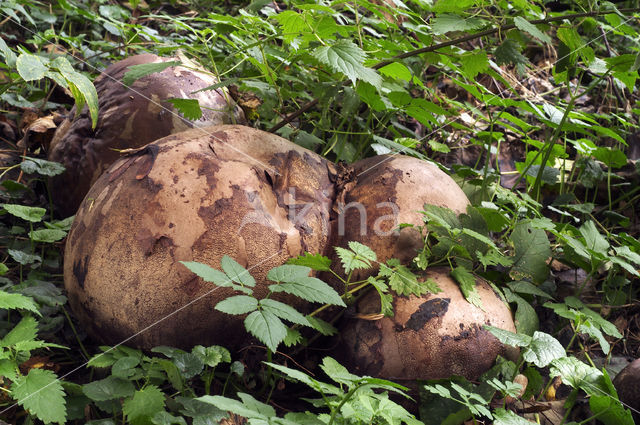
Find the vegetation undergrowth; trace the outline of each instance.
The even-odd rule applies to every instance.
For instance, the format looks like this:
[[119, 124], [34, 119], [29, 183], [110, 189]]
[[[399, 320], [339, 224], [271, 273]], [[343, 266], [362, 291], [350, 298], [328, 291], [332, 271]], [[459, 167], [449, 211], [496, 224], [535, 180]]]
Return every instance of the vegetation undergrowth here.
[[[638, 217], [639, 182], [638, 23], [640, 11], [635, 3], [442, 0], [264, 1], [218, 3], [194, 0], [153, 1], [6, 0], [0, 4], [0, 176], [2, 259], [0, 272], [0, 417], [11, 423], [166, 424], [205, 424], [244, 417], [252, 424], [352, 424], [485, 423], [506, 424], [633, 423], [630, 411], [620, 404], [611, 379], [628, 357], [639, 357], [638, 287], [640, 256]], [[371, 248], [355, 242], [335, 251], [340, 268], [321, 255], [303, 255], [269, 272], [269, 294], [255, 298], [251, 274], [229, 256], [219, 264], [182, 263], [211, 285], [231, 287], [238, 292], [215, 307], [231, 315], [245, 315], [245, 330], [255, 338], [255, 347], [236, 354], [218, 346], [197, 346], [188, 351], [164, 346], [145, 352], [123, 345], [108, 348], [87, 337], [68, 308], [62, 281], [62, 248], [74, 217], [57, 217], [46, 182], [65, 168], [45, 159], [52, 132], [73, 105], [87, 108], [94, 127], [98, 119], [98, 96], [91, 81], [112, 61], [146, 51], [169, 56], [179, 49], [221, 79], [211, 90], [227, 86], [253, 127], [275, 132], [332, 160], [350, 162], [375, 154], [404, 154], [431, 161], [453, 175], [473, 204], [460, 216], [443, 207], [424, 205], [423, 247], [409, 265], [392, 259], [380, 264]], [[332, 357], [318, 354], [316, 343], [336, 335], [341, 313], [369, 288], [380, 294], [380, 317], [393, 315], [393, 297], [437, 293], [437, 283], [419, 278], [421, 269], [446, 265], [468, 301], [482, 308], [475, 289], [476, 275], [485, 278], [514, 311], [517, 333], [488, 327], [499, 340], [520, 350], [518, 359], [501, 359], [476, 383], [459, 377], [420, 383], [418, 393], [391, 381], [353, 374]], [[270, 297], [279, 291], [315, 303], [316, 310], [308, 314]], [[186, 118], [202, 115], [198, 102], [173, 102]], [[129, 82], [170, 65], [139, 66], [128, 75]], [[380, 268], [368, 279], [352, 279], [354, 270]], [[315, 277], [322, 273], [339, 283], [332, 286]]]

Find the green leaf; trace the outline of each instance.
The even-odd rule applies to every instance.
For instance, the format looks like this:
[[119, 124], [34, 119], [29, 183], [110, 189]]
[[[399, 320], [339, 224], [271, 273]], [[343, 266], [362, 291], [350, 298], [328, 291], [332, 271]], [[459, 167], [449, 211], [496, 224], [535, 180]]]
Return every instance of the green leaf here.
[[178, 369], [183, 377], [188, 380], [202, 372], [204, 364], [200, 357], [192, 353], [180, 352], [173, 355], [171, 359]]
[[478, 74], [487, 71], [489, 68], [489, 64], [488, 57], [486, 52], [482, 50], [473, 52], [460, 56], [460, 60], [462, 67], [462, 71], [464, 75], [471, 79], [475, 78]]
[[41, 221], [46, 211], [44, 208], [38, 207], [32, 207], [16, 204], [2, 204], [3, 208], [10, 214], [30, 222], [35, 223]]
[[299, 13], [292, 10], [285, 10], [275, 15], [274, 17], [278, 22], [282, 28], [283, 38], [285, 42], [290, 43], [303, 32], [308, 31], [308, 27], [304, 17]]
[[192, 349], [192, 353], [200, 358], [202, 362], [206, 365], [210, 367], [215, 367], [221, 363], [231, 363], [231, 357], [229, 352], [226, 348], [219, 346], [213, 346], [205, 347], [201, 345], [197, 345]]
[[309, 277], [310, 271], [311, 273], [311, 268], [302, 265], [284, 264], [286, 265], [279, 266], [272, 269], [268, 272], [267, 277], [270, 280], [276, 282], [295, 282], [297, 279]]
[[397, 62], [393, 62], [379, 69], [379, 72], [384, 75], [392, 78], [401, 80], [409, 82], [412, 80], [412, 76], [411, 72], [404, 64]]
[[288, 260], [287, 264], [309, 267], [313, 270], [318, 271], [329, 271], [331, 264], [331, 260], [327, 257], [320, 254], [313, 254], [306, 252], [305, 254]]
[[213, 283], [218, 286], [223, 287], [228, 287], [232, 286], [232, 281], [226, 274], [207, 265], [197, 262], [180, 261], [181, 265], [182, 264], [195, 274], [203, 279], [204, 281]]
[[228, 314], [239, 315], [245, 314], [253, 311], [257, 309], [258, 305], [258, 301], [254, 298], [250, 296], [244, 295], [238, 295], [229, 297], [219, 302], [215, 307], [216, 311], [217, 310]]
[[634, 421], [630, 410], [625, 408], [619, 401], [619, 397], [616, 390], [607, 373], [606, 369], [603, 369], [603, 386], [606, 386], [607, 391], [604, 392], [592, 393], [589, 399], [589, 405], [594, 415], [598, 415], [598, 420], [606, 425], [634, 425]]
[[158, 412], [151, 418], [151, 422], [155, 425], [187, 425], [186, 420], [182, 417], [178, 417], [174, 416], [163, 410]]
[[537, 282], [541, 282], [545, 280], [548, 274], [547, 260], [551, 255], [550, 245], [545, 231], [531, 226], [530, 222], [526, 221], [522, 221], [516, 225], [511, 235], [511, 240], [515, 247], [514, 264], [510, 271], [510, 276], [514, 279], [519, 279], [523, 277], [530, 277]]
[[269, 286], [270, 292], [283, 292], [295, 295], [308, 301], [336, 305], [345, 307], [344, 302], [338, 293], [326, 283], [315, 277], [298, 278], [296, 282], [285, 282]]
[[250, 287], [254, 287], [256, 283], [255, 280], [247, 270], [242, 266], [230, 257], [226, 255], [221, 259], [221, 266], [223, 270], [231, 280], [242, 285]]
[[269, 312], [282, 319], [290, 321], [290, 322], [304, 326], [311, 326], [305, 316], [289, 305], [273, 299], [262, 299], [259, 303], [262, 310], [266, 312]]
[[539, 319], [537, 314], [529, 302], [512, 292], [507, 288], [503, 288], [503, 291], [508, 302], [517, 304], [517, 309], [515, 313], [515, 323], [517, 332], [522, 334], [531, 335], [539, 328]]
[[11, 249], [7, 249], [7, 253], [11, 256], [11, 258], [22, 265], [41, 263], [42, 259], [39, 255], [35, 254], [30, 254], [23, 251]]
[[[406, 296], [413, 295], [419, 296], [430, 292], [435, 293], [442, 292], [435, 281], [428, 279], [420, 281], [416, 275], [405, 266], [398, 263], [394, 263], [390, 260], [385, 264], [380, 264], [379, 276], [385, 277], [389, 280], [389, 285], [393, 291], [400, 295]], [[387, 264], [394, 265], [390, 268]]]
[[164, 406], [164, 395], [160, 389], [153, 385], [149, 385], [144, 388], [135, 392], [131, 399], [125, 400], [122, 409], [127, 418], [127, 422], [133, 425], [143, 425], [152, 424], [151, 419], [154, 415], [163, 410]]
[[331, 45], [318, 47], [311, 53], [315, 58], [335, 71], [344, 73], [354, 84], [360, 79], [371, 84], [375, 87], [379, 87], [382, 83], [382, 79], [373, 69], [365, 67], [363, 63], [366, 57], [366, 53], [350, 40], [344, 39], [340, 39]]
[[24, 409], [45, 423], [51, 423], [53, 422], [61, 424], [65, 423], [67, 414], [65, 397], [61, 382], [58, 379], [54, 372], [44, 369], [32, 368], [26, 376], [21, 376], [11, 385], [11, 395]]
[[166, 101], [170, 103], [187, 119], [194, 121], [199, 120], [203, 114], [198, 99], [193, 99], [171, 98]]
[[182, 63], [178, 61], [166, 61], [168, 62], [150, 63], [129, 66], [127, 72], [123, 75], [122, 81], [126, 86], [130, 86], [132, 84], [137, 80], [145, 76], [156, 73], [160, 72], [170, 67], [182, 65]]
[[254, 311], [248, 315], [244, 322], [246, 330], [249, 332], [268, 347], [273, 352], [277, 352], [277, 347], [285, 338], [287, 334], [287, 328], [277, 316], [270, 312], [266, 311]]
[[[197, 400], [213, 405], [219, 409], [224, 411], [228, 411], [237, 415], [250, 419], [257, 419], [261, 420], [260, 422], [256, 421], [251, 422], [260, 423], [269, 423], [267, 420], [269, 416], [265, 416], [263, 412], [271, 412], [270, 407], [261, 403], [254, 399], [254, 403], [247, 404], [247, 403], [221, 396], [208, 396], [197, 397]], [[238, 393], [238, 396], [243, 397], [243, 401], [253, 399], [250, 395], [243, 393]], [[263, 405], [258, 408], [255, 407], [259, 405]], [[275, 413], [270, 416], [275, 416]]]
[[513, 411], [502, 408], [498, 408], [493, 411], [493, 419], [494, 417], [493, 425], [532, 425], [532, 422], [518, 415]]
[[0, 51], [4, 56], [5, 60], [4, 61], [5, 64], [12, 68], [16, 65], [17, 58], [14, 52], [9, 47], [4, 40], [5, 39], [0, 38]]
[[481, 300], [476, 288], [476, 278], [469, 270], [464, 267], [457, 267], [451, 271], [451, 277], [458, 282], [461, 291], [467, 301], [481, 309], [483, 308]]
[[20, 165], [21, 170], [28, 174], [34, 174], [36, 173], [45, 176], [52, 177], [61, 174], [65, 171], [65, 167], [61, 164], [56, 162], [48, 161], [43, 159], [27, 157], [23, 157], [23, 160]]
[[514, 18], [514, 23], [518, 29], [527, 33], [533, 37], [536, 38], [544, 43], [551, 44], [552, 41], [550, 37], [541, 31], [533, 24], [532, 24], [522, 17], [519, 16]]
[[433, 34], [440, 35], [455, 31], [467, 31], [480, 28], [485, 24], [482, 20], [475, 18], [465, 18], [461, 16], [453, 14], [441, 14], [431, 20], [431, 27]]
[[321, 334], [325, 336], [331, 336], [337, 334], [338, 330], [334, 326], [327, 322], [314, 316], [309, 316], [309, 314], [306, 318], [310, 325]]
[[535, 364], [537, 367], [542, 368], [548, 366], [552, 361], [566, 356], [566, 353], [562, 345], [554, 338], [550, 335], [542, 332], [536, 331], [533, 335], [530, 345], [523, 351], [523, 359], [528, 362]]
[[94, 85], [87, 77], [80, 73], [75, 71], [70, 73], [62, 72], [62, 73], [69, 83], [71, 89], [73, 85], [77, 90], [71, 90], [79, 110], [80, 108], [85, 102], [89, 110], [92, 121], [92, 129], [96, 127], [98, 119], [98, 96]]
[[501, 343], [515, 347], [528, 347], [532, 341], [532, 337], [524, 334], [514, 333], [510, 331], [487, 325], [485, 325], [484, 328], [493, 334]]
[[51, 243], [64, 239], [67, 235], [66, 231], [58, 229], [38, 229], [40, 230], [30, 231], [29, 236], [34, 242]]
[[508, 65], [515, 65], [520, 73], [524, 73], [526, 70], [526, 65], [529, 61], [522, 53], [519, 45], [514, 39], [507, 38], [495, 49], [494, 53], [497, 63], [501, 65], [503, 64]]
[[512, 291], [517, 293], [534, 295], [551, 300], [552, 296], [538, 288], [537, 286], [529, 282], [523, 281], [513, 281], [506, 284]]
[[24, 81], [33, 81], [43, 79], [48, 68], [45, 66], [40, 58], [34, 55], [26, 53], [21, 53], [16, 62], [17, 71]]
[[550, 371], [550, 376], [560, 376], [563, 382], [577, 389], [583, 389], [588, 395], [601, 395], [601, 391], [605, 391], [602, 387], [602, 373], [597, 369], [582, 362], [575, 357], [562, 357], [552, 361]]
[[[9, 268], [4, 263], [0, 263], [0, 276], [2, 276], [6, 274], [9, 270]], [[0, 308], [5, 308], [7, 307], [2, 307], [1, 303], [0, 305]]]
[[340, 384], [346, 385], [350, 387], [356, 382], [360, 380], [360, 377], [351, 373], [343, 366], [334, 359], [330, 357], [324, 357], [320, 366], [323, 371], [334, 381]]
[[592, 154], [595, 158], [601, 161], [610, 167], [615, 168], [621, 168], [627, 164], [627, 157], [621, 150], [617, 149], [613, 149], [609, 147], [598, 147]]
[[20, 342], [35, 340], [37, 335], [37, 328], [38, 324], [35, 318], [31, 316], [24, 316], [18, 324], [5, 335], [0, 341], [0, 347], [11, 347]]
[[40, 315], [38, 307], [32, 299], [21, 294], [15, 293], [10, 293], [0, 290], [0, 309], [21, 309], [25, 310], [30, 311], [38, 315]]
[[129, 397], [134, 394], [135, 390], [133, 383], [128, 380], [115, 377], [116, 376], [110, 376], [104, 379], [93, 381], [82, 386], [82, 390], [85, 395], [92, 400], [97, 401], [105, 401]]

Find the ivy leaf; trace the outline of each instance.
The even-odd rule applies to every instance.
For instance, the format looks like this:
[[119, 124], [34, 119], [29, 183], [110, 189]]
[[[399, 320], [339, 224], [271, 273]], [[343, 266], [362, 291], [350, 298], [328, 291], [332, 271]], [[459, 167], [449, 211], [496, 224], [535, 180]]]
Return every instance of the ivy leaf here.
[[306, 252], [305, 254], [288, 260], [287, 264], [297, 265], [302, 266], [308, 267], [316, 271], [330, 271], [331, 260], [327, 257], [320, 254], [313, 254]]
[[197, 99], [170, 98], [166, 101], [170, 103], [187, 119], [194, 121], [198, 120], [203, 116], [202, 110]]
[[451, 276], [457, 281], [466, 300], [477, 307], [483, 309], [481, 300], [476, 288], [476, 278], [469, 270], [460, 266], [451, 271]]
[[262, 299], [259, 303], [262, 310], [271, 313], [280, 318], [303, 326], [311, 326], [305, 316], [289, 305], [273, 299]]
[[32, 368], [26, 376], [21, 376], [15, 381], [11, 387], [11, 394], [24, 409], [45, 423], [50, 423], [55, 422], [61, 424], [65, 423], [67, 415], [66, 404], [63, 388], [61, 383], [53, 372], [45, 369]]
[[65, 167], [61, 164], [56, 162], [48, 161], [43, 159], [27, 157], [23, 157], [23, 161], [21, 162], [20, 167], [22, 171], [28, 174], [34, 174], [36, 173], [45, 176], [52, 177], [61, 174], [65, 171]]
[[10, 293], [0, 290], [0, 309], [21, 309], [25, 310], [30, 311], [38, 315], [40, 315], [38, 308], [36, 304], [32, 299], [21, 294], [15, 293]]
[[525, 361], [535, 364], [537, 367], [542, 368], [548, 366], [552, 361], [566, 356], [566, 353], [562, 345], [554, 338], [550, 335], [536, 330], [533, 335], [531, 343], [522, 354]]
[[533, 37], [536, 38], [544, 43], [551, 44], [551, 38], [538, 29], [534, 24], [532, 24], [522, 17], [519, 16], [514, 18], [514, 23], [518, 29], [527, 33]]
[[366, 54], [364, 51], [351, 41], [346, 39], [340, 39], [333, 44], [328, 46], [322, 46], [315, 49], [312, 54], [317, 60], [333, 69], [334, 71], [343, 73], [355, 84], [357, 80], [362, 80], [371, 84], [375, 87], [379, 87], [382, 83], [382, 79], [373, 69], [365, 67], [363, 64]]
[[514, 264], [510, 271], [510, 275], [514, 280], [523, 277], [530, 277], [537, 282], [541, 282], [545, 280], [548, 274], [548, 270], [547, 261], [551, 254], [550, 246], [545, 230], [534, 228], [528, 221], [524, 221], [517, 224], [511, 235], [511, 240], [515, 247]]
[[460, 59], [462, 67], [462, 71], [467, 77], [471, 79], [475, 78], [478, 74], [488, 70], [489, 64], [487, 53], [481, 50], [479, 51], [470, 53], [460, 56]]
[[164, 409], [164, 395], [160, 389], [154, 385], [149, 385], [144, 388], [135, 392], [132, 398], [125, 401], [122, 407], [123, 412], [127, 418], [127, 422], [133, 425], [143, 425], [152, 424], [151, 419], [156, 414]]
[[35, 55], [26, 53], [22, 53], [17, 59], [16, 63], [17, 71], [24, 81], [33, 81], [43, 79], [48, 68], [43, 64], [41, 59]]
[[177, 61], [166, 61], [168, 62], [149, 63], [134, 65], [128, 67], [128, 71], [123, 75], [122, 81], [126, 86], [130, 86], [132, 84], [137, 80], [145, 76], [160, 72], [170, 67], [174, 66], [178, 66], [182, 64], [181, 62]]
[[275, 352], [277, 351], [277, 346], [284, 340], [287, 335], [287, 328], [277, 316], [268, 311], [258, 310], [248, 315], [244, 322], [246, 330], [249, 332], [268, 347], [270, 351]]
[[46, 211], [44, 208], [38, 207], [32, 207], [16, 204], [2, 204], [3, 208], [10, 214], [30, 222], [35, 223], [41, 221]]
[[236, 315], [240, 315], [248, 313], [253, 311], [257, 309], [258, 305], [258, 301], [254, 298], [250, 296], [244, 295], [235, 295], [227, 298], [217, 303], [215, 307], [216, 310], [229, 314]]
[[283, 292], [295, 295], [308, 301], [336, 305], [345, 307], [344, 302], [338, 293], [326, 283], [315, 277], [298, 278], [295, 282], [285, 282], [269, 286], [270, 292]]
[[104, 379], [93, 381], [82, 386], [83, 393], [89, 398], [94, 401], [105, 401], [129, 397], [135, 393], [135, 387], [131, 381], [113, 376], [110, 376]]

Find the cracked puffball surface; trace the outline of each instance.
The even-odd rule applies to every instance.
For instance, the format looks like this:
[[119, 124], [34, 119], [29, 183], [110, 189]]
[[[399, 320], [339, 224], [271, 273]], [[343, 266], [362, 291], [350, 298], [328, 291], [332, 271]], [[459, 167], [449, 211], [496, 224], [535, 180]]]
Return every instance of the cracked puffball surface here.
[[[74, 107], [53, 136], [48, 155], [49, 160], [62, 163], [66, 169], [65, 173], [50, 179], [51, 188], [56, 211], [65, 217], [74, 214], [91, 186], [110, 165], [122, 155], [117, 150], [138, 148], [163, 137], [195, 127], [245, 122], [244, 114], [224, 89], [195, 92], [217, 83], [217, 79], [184, 57], [163, 58], [149, 53], [129, 57], [110, 66], [94, 81], [99, 101], [99, 116], [96, 128], [92, 129], [90, 116], [86, 105], [79, 114]], [[127, 87], [121, 81], [131, 65], [178, 61], [190, 67], [181, 66], [169, 67], [160, 72], [140, 78]], [[199, 120], [191, 121], [182, 117], [168, 100], [172, 98], [198, 99], [203, 115]]]
[[[385, 379], [405, 381], [447, 378], [453, 375], [459, 375], [474, 381], [492, 366], [498, 355], [513, 356], [513, 352], [504, 346], [482, 326], [486, 324], [514, 332], [516, 331], [510, 310], [484, 280], [477, 279], [476, 286], [484, 311], [465, 300], [457, 284], [448, 274], [448, 268], [432, 268], [423, 272], [422, 279], [431, 278], [436, 281], [442, 292], [411, 297], [395, 296], [393, 302], [394, 316], [378, 320], [348, 319], [341, 330], [340, 355], [353, 373], [362, 374]], [[358, 314], [363, 315], [380, 313], [379, 294], [372, 290], [357, 303]]]
[[[258, 299], [265, 296], [267, 271], [304, 252], [324, 253], [329, 236], [329, 214], [333, 197], [333, 165], [314, 153], [277, 136], [242, 126], [207, 127], [207, 135], [196, 129], [169, 136], [115, 162], [96, 182], [81, 205], [67, 240], [64, 269], [65, 283], [71, 307], [90, 334], [106, 342], [117, 343], [140, 332], [129, 344], [144, 348], [162, 345], [182, 346], [222, 344], [232, 349], [247, 339], [241, 317], [229, 316], [214, 309], [216, 303], [234, 293], [230, 288], [219, 288], [198, 278], [178, 261], [197, 261], [219, 269], [222, 256], [228, 255], [250, 270], [257, 282], [254, 294]], [[283, 299], [304, 310], [306, 302], [291, 296]]]

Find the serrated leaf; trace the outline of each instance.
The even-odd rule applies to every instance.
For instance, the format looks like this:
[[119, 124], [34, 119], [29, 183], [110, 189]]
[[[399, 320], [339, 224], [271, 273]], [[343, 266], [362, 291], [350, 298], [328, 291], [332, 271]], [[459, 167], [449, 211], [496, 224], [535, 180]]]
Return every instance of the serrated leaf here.
[[467, 301], [479, 308], [482, 309], [482, 302], [476, 287], [476, 278], [469, 270], [464, 267], [457, 267], [451, 271], [451, 277], [458, 282], [461, 291]]
[[[219, 396], [211, 396], [207, 395], [207, 396], [198, 397], [196, 400], [212, 405], [221, 410], [231, 412], [239, 416], [251, 419], [258, 419], [263, 421], [261, 422], [253, 421], [256, 423], [268, 423], [267, 418], [261, 411], [251, 408], [244, 403], [240, 401], [225, 397]], [[244, 395], [249, 396], [243, 393], [238, 393], [238, 396]]]
[[29, 311], [39, 315], [38, 307], [32, 299], [21, 294], [14, 293], [10, 293], [0, 290], [0, 309], [21, 309]]
[[519, 16], [514, 18], [514, 23], [518, 29], [527, 33], [533, 37], [536, 38], [544, 43], [551, 44], [551, 38], [538, 29], [534, 24], [532, 24], [522, 17]]
[[498, 408], [493, 411], [493, 425], [532, 425], [532, 422], [518, 415], [513, 411], [502, 408]]
[[426, 280], [420, 281], [416, 275], [405, 266], [398, 264], [394, 268], [389, 267], [385, 264], [380, 264], [379, 276], [387, 277], [391, 289], [400, 295], [406, 296], [413, 295], [420, 296], [429, 292], [435, 293], [440, 292], [440, 288], [437, 285], [433, 286], [434, 280]]
[[286, 347], [291, 347], [301, 343], [303, 339], [301, 334], [299, 330], [290, 327], [288, 328], [287, 329], [287, 334], [283, 342]]
[[375, 87], [379, 87], [382, 83], [382, 79], [373, 69], [365, 67], [363, 63], [366, 57], [366, 53], [359, 47], [351, 41], [346, 39], [339, 39], [331, 45], [318, 47], [311, 53], [315, 58], [322, 63], [329, 66], [332, 70], [345, 74], [354, 84], [359, 80], [367, 82], [371, 84]]
[[200, 357], [196, 355], [191, 353], [182, 352], [174, 355], [171, 359], [178, 369], [183, 378], [188, 380], [197, 375], [203, 370], [204, 364]]
[[284, 264], [286, 265], [279, 266], [272, 269], [268, 271], [267, 278], [270, 280], [276, 282], [294, 282], [298, 279], [308, 277], [310, 272], [311, 272], [311, 268], [305, 266], [290, 264]]
[[258, 305], [258, 301], [254, 298], [250, 296], [244, 295], [238, 295], [236, 296], [232, 296], [225, 299], [216, 304], [215, 309], [228, 314], [239, 315], [245, 314], [253, 311], [257, 309]]
[[131, 381], [111, 376], [104, 379], [93, 381], [82, 386], [82, 390], [85, 395], [92, 400], [97, 401], [105, 401], [129, 397], [135, 393], [135, 387]]
[[242, 266], [230, 257], [226, 255], [221, 259], [221, 266], [223, 270], [231, 280], [242, 285], [250, 287], [254, 287], [256, 283], [255, 280], [247, 270]]
[[554, 338], [550, 335], [539, 331], [535, 331], [532, 337], [531, 343], [524, 351], [522, 355], [524, 360], [534, 364], [540, 368], [548, 366], [552, 361], [567, 356], [563, 346]]
[[47, 243], [51, 243], [62, 240], [67, 236], [67, 232], [59, 229], [38, 229], [40, 230], [30, 231], [29, 236], [33, 241], [38, 242]]
[[168, 62], [151, 63], [141, 64], [129, 66], [127, 71], [124, 75], [122, 79], [123, 84], [129, 86], [139, 79], [145, 76], [160, 72], [170, 67], [174, 66], [178, 66], [182, 64], [181, 62], [177, 61], [166, 61]]
[[220, 346], [212, 346], [206, 347], [198, 345], [192, 349], [192, 353], [200, 358], [202, 362], [206, 365], [210, 367], [215, 367], [221, 363], [231, 363], [231, 358], [229, 350], [224, 347]]
[[203, 114], [198, 99], [171, 98], [166, 101], [170, 103], [187, 119], [194, 121], [199, 120]]
[[431, 29], [434, 34], [441, 35], [455, 31], [468, 31], [482, 27], [485, 23], [481, 20], [476, 18], [467, 18], [454, 14], [441, 14], [431, 20]]
[[506, 38], [494, 51], [495, 58], [497, 64], [515, 65], [519, 72], [523, 73], [526, 69], [525, 66], [528, 62], [528, 60], [521, 52], [520, 46], [514, 39]]
[[338, 330], [334, 326], [327, 322], [323, 320], [313, 316], [305, 316], [310, 325], [321, 334], [325, 336], [331, 336], [337, 334]]
[[285, 42], [290, 43], [304, 31], [308, 31], [308, 27], [302, 14], [299, 13], [292, 10], [285, 10], [275, 15], [274, 17], [278, 22], [282, 28], [283, 38]]
[[48, 161], [43, 159], [27, 157], [23, 157], [23, 160], [20, 165], [21, 170], [28, 174], [34, 174], [36, 173], [45, 176], [52, 177], [61, 174], [65, 171], [65, 167], [61, 164], [56, 162]]
[[277, 347], [285, 338], [287, 334], [287, 328], [277, 316], [267, 311], [262, 311], [255, 311], [248, 315], [244, 322], [246, 330], [249, 332], [268, 347], [273, 352], [277, 352]]
[[10, 347], [20, 342], [35, 340], [37, 335], [37, 327], [38, 325], [36, 319], [31, 316], [24, 316], [16, 326], [7, 333], [0, 341], [0, 347]]
[[51, 371], [43, 369], [32, 368], [26, 376], [21, 376], [15, 381], [11, 387], [11, 395], [24, 409], [45, 423], [51, 423], [53, 422], [61, 424], [65, 423], [67, 414], [65, 397], [62, 385], [57, 376]]
[[286, 264], [289, 264], [308, 267], [316, 271], [329, 271], [331, 264], [331, 260], [327, 257], [320, 254], [313, 254], [306, 252], [305, 254], [288, 260]]
[[127, 400], [123, 404], [122, 409], [124, 414], [127, 418], [128, 423], [135, 425], [144, 425], [151, 424], [151, 418], [157, 413], [164, 409], [164, 395], [160, 389], [153, 385], [149, 385], [144, 388], [135, 392], [132, 398]]
[[341, 384], [344, 384], [350, 387], [350, 386], [360, 379], [360, 377], [351, 373], [343, 366], [334, 359], [330, 357], [324, 357], [320, 366], [321, 369], [334, 381]]
[[336, 305], [345, 307], [344, 302], [338, 293], [326, 283], [315, 277], [299, 278], [296, 282], [285, 282], [269, 286], [270, 292], [283, 292], [295, 295], [308, 301]]
[[209, 266], [198, 262], [180, 261], [181, 265], [182, 264], [195, 274], [203, 279], [204, 281], [213, 283], [218, 286], [223, 287], [228, 287], [232, 286], [232, 282], [230, 278], [224, 273]]
[[16, 204], [2, 204], [3, 208], [10, 214], [14, 216], [25, 220], [33, 223], [40, 222], [44, 216], [46, 212], [45, 208], [38, 207], [32, 207]]
[[532, 337], [527, 335], [515, 333], [510, 331], [495, 327], [487, 325], [483, 327], [496, 337], [501, 343], [515, 347], [526, 347], [530, 345], [532, 341]]
[[289, 305], [273, 299], [262, 299], [259, 303], [262, 310], [269, 312], [282, 319], [304, 326], [311, 326], [305, 316]]
[[473, 52], [465, 54], [460, 56], [460, 60], [462, 67], [462, 71], [467, 77], [471, 79], [475, 78], [478, 74], [487, 71], [489, 68], [489, 64], [488, 57], [486, 52], [481, 50], [482, 51]]
[[27, 53], [23, 53], [17, 58], [16, 63], [17, 71], [24, 81], [33, 81], [43, 79], [48, 68], [43, 64], [41, 59], [34, 55]]
[[412, 76], [411, 72], [404, 64], [397, 62], [393, 62], [379, 69], [379, 72], [384, 75], [392, 78], [401, 80], [409, 82], [412, 80]]
[[522, 277], [530, 277], [537, 282], [541, 282], [545, 280], [548, 274], [548, 270], [547, 261], [551, 254], [550, 244], [546, 234], [543, 230], [532, 227], [529, 222], [523, 221], [516, 225], [511, 235], [511, 240], [515, 247], [514, 264], [510, 270], [510, 274], [513, 279], [518, 279]]

